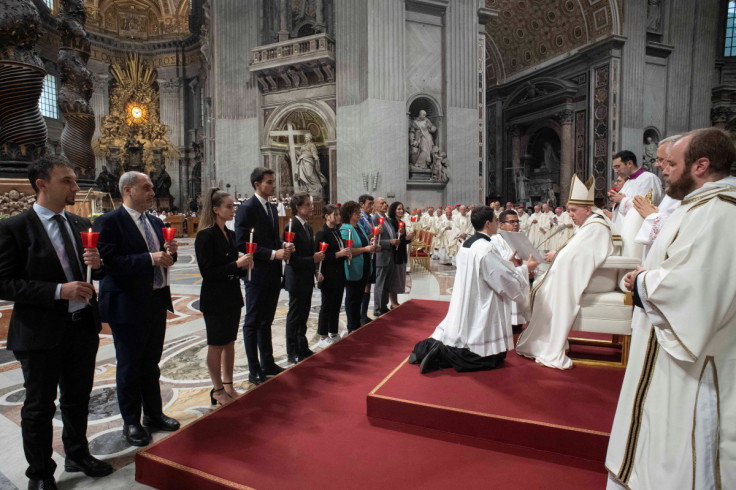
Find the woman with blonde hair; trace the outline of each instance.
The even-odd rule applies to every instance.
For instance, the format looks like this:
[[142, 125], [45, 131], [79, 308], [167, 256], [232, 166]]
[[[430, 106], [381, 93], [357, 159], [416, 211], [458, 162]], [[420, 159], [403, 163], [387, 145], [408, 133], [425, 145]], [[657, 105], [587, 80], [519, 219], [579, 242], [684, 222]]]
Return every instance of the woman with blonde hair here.
[[241, 311], [244, 303], [239, 280], [253, 264], [252, 254], [246, 254], [239, 258], [235, 240], [235, 233], [224, 225], [233, 218], [235, 211], [231, 194], [213, 187], [204, 193], [199, 222], [199, 229], [195, 241], [195, 251], [202, 280], [199, 308], [204, 317], [208, 344], [207, 365], [213, 385], [210, 395], [212, 405], [230, 403], [238, 396], [238, 392], [233, 388], [234, 346], [240, 321]]

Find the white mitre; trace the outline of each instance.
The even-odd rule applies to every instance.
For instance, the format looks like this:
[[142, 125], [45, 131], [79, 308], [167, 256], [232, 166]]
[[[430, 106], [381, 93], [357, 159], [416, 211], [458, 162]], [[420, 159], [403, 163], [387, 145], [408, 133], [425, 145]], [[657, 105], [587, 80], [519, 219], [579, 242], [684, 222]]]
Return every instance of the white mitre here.
[[575, 174], [572, 179], [568, 203], [574, 205], [595, 207], [594, 197], [595, 195], [595, 179], [591, 176], [584, 184]]

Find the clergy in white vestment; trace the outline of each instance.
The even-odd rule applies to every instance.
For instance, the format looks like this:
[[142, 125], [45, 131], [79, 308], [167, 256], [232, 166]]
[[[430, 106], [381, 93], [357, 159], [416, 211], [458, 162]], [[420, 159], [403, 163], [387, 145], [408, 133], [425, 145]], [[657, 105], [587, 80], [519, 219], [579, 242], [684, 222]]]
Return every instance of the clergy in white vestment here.
[[474, 230], [471, 221], [470, 213], [465, 205], [461, 205], [459, 212], [453, 219], [457, 233], [458, 242], [461, 245], [466, 239], [474, 234]]
[[426, 213], [423, 213], [421, 217], [417, 220], [417, 229], [434, 233], [434, 220], [435, 222], [434, 213], [434, 207], [429, 206]]
[[630, 355], [610, 436], [606, 464], [609, 475], [608, 488], [653, 489], [689, 488], [698, 489], [736, 489], [736, 262], [733, 251], [736, 238], [736, 178], [729, 177], [731, 164], [736, 158], [736, 150], [729, 134], [714, 127], [689, 132], [671, 146], [667, 164], [663, 166], [668, 196], [683, 202], [671, 215], [658, 235], [643, 265], [625, 277], [625, 283], [634, 293], [634, 310]]
[[528, 237], [531, 243], [536, 247], [539, 245], [544, 238], [544, 234], [540, 233], [540, 228], [542, 220], [541, 205], [534, 205], [534, 213], [529, 216], [529, 220]]
[[519, 218], [520, 224], [519, 231], [524, 234], [528, 237], [529, 229], [529, 220], [530, 222], [529, 216], [525, 211], [523, 205], [519, 205], [516, 210]]
[[541, 211], [539, 231], [540, 235], [539, 242], [536, 247], [543, 250], [554, 250], [551, 246], [552, 236], [552, 231], [555, 226], [555, 215], [551, 210], [547, 203], [543, 203]]
[[435, 239], [437, 244], [439, 259], [441, 264], [451, 264], [453, 259], [456, 254], [459, 247], [458, 236], [457, 230], [452, 217], [452, 207], [445, 207], [445, 213], [441, 218], [437, 225], [438, 233]]
[[559, 250], [572, 236], [574, 232], [574, 224], [569, 214], [560, 207], [555, 208], [555, 218], [553, 219], [552, 236], [549, 240], [549, 250]]
[[[505, 210], [500, 214], [498, 225], [501, 230], [512, 232], [519, 232], [520, 228], [520, 223], [518, 214], [513, 210]], [[515, 251], [500, 234], [494, 234], [491, 238], [491, 243], [496, 251], [504, 260], [513, 261], [516, 255]], [[521, 327], [526, 321], [524, 314], [525, 307], [512, 301], [511, 321], [513, 330], [517, 333], [520, 331]]]
[[660, 202], [663, 194], [660, 179], [654, 174], [642, 168], [637, 168], [637, 157], [632, 151], [624, 150], [614, 155], [612, 165], [615, 172], [619, 175], [627, 178], [622, 187], [619, 191], [610, 190], [608, 194], [609, 200], [616, 204], [612, 219], [615, 229], [619, 231], [622, 229], [624, 216], [633, 209], [633, 200], [635, 196], [646, 196], [651, 188], [652, 192], [652, 203], [657, 206]]
[[539, 265], [530, 258], [525, 264], [518, 260], [515, 265], [497, 255], [491, 243], [491, 236], [497, 232], [497, 222], [491, 207], [483, 206], [475, 209], [471, 216], [476, 233], [464, 243], [457, 256], [457, 271], [447, 316], [439, 323], [431, 337], [418, 343], [409, 359], [409, 363], [421, 363], [420, 372], [424, 373], [439, 369], [451, 367], [460, 372], [493, 369], [503, 361], [507, 350], [513, 348], [513, 337], [511, 323], [511, 306], [514, 301], [525, 308], [528, 303], [529, 293], [528, 275]]
[[[669, 216], [680, 206], [681, 201], [665, 195], [658, 206], [655, 206], [642, 197], [638, 196], [634, 198], [633, 203], [635, 209], [644, 219], [640, 229], [636, 236], [635, 241], [642, 244], [642, 261], [644, 261], [654, 241], [664, 225]], [[655, 164], [656, 168], [662, 168], [666, 165], [668, 154], [672, 144], [680, 139], [680, 134], [666, 138], [659, 143], [657, 150], [657, 154]]]
[[611, 236], [611, 223], [594, 204], [595, 180], [591, 177], [585, 184], [574, 174], [568, 204], [568, 210], [574, 223], [579, 227], [571, 239], [560, 251], [547, 253], [547, 259], [552, 261], [548, 271], [535, 282], [531, 295], [531, 317], [526, 328], [517, 340], [516, 353], [532, 358], [538, 363], [552, 368], [565, 369], [572, 368], [572, 362], [565, 352], [568, 345], [567, 338], [580, 308], [580, 299], [595, 271], [613, 251]]

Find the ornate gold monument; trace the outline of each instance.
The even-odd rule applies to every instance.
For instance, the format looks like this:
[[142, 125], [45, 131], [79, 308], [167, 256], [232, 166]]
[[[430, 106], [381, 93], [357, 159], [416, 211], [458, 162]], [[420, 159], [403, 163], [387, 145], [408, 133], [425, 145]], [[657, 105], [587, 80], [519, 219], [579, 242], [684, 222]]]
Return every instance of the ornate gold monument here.
[[127, 170], [138, 170], [148, 174], [161, 171], [164, 158], [175, 159], [179, 158], [179, 151], [167, 137], [169, 127], [160, 123], [160, 107], [158, 87], [156, 80], [156, 71], [136, 53], [129, 55], [125, 63], [112, 63], [111, 70], [113, 77], [109, 100], [110, 114], [102, 119], [101, 136], [92, 142], [97, 156], [107, 158], [111, 172], [117, 176]]

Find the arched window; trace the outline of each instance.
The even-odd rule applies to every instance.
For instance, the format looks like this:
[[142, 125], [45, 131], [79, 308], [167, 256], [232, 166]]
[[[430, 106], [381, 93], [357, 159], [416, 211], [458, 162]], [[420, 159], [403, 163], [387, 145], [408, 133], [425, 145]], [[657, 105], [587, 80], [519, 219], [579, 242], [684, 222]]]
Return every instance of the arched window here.
[[732, 56], [736, 56], [736, 1], [729, 1], [727, 9], [726, 30], [724, 52], [724, 56], [728, 57]]
[[39, 100], [39, 107], [43, 116], [50, 118], [59, 119], [57, 101], [57, 85], [56, 76], [48, 74], [45, 77], [43, 81], [43, 87], [40, 99]]

